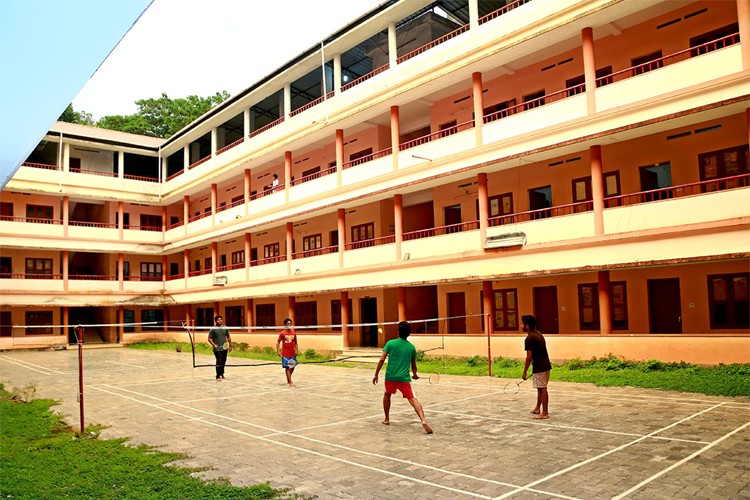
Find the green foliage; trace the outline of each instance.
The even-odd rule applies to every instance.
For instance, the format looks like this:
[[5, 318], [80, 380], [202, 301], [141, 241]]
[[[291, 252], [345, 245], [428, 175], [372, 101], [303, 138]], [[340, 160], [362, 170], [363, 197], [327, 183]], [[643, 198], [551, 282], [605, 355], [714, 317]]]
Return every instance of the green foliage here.
[[482, 358], [481, 356], [473, 356], [467, 359], [467, 364], [470, 366], [477, 366], [482, 365], [486, 366], [487, 362], [486, 358]]
[[71, 102], [66, 108], [63, 112], [58, 119], [59, 121], [78, 124], [88, 125], [93, 126], [94, 122], [92, 115], [83, 111], [79, 112], [75, 111]]
[[77, 434], [62, 422], [61, 417], [49, 411], [56, 402], [49, 400], [34, 400], [27, 404], [20, 404], [0, 385], [0, 472], [0, 495], [4, 498], [138, 498], [164, 499], [179, 498], [204, 499], [212, 498], [233, 499], [265, 499], [290, 498], [289, 490], [271, 488], [267, 483], [249, 487], [232, 487], [225, 478], [208, 482], [192, 475], [202, 469], [177, 467], [169, 464], [185, 456], [181, 454], [162, 452], [147, 446], [124, 446], [125, 439], [99, 440], [100, 427], [90, 426], [82, 436]]
[[226, 90], [210, 96], [204, 97], [193, 95], [182, 98], [170, 99], [166, 93], [162, 93], [160, 97], [137, 100], [138, 112], [132, 115], [116, 115], [104, 116], [96, 123], [97, 127], [155, 137], [168, 138], [214, 107], [230, 97]]
[[417, 361], [420, 362], [429, 359], [427, 355], [424, 351], [417, 351], [416, 358]]

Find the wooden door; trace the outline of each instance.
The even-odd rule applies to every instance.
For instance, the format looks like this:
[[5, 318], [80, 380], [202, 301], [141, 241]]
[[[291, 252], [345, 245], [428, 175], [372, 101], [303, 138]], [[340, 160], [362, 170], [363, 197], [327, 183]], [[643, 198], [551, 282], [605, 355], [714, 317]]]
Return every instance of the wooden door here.
[[559, 326], [558, 307], [556, 286], [548, 286], [546, 287], [534, 287], [533, 291], [534, 299], [534, 314], [537, 320], [537, 329], [544, 334], [555, 334], [559, 333]]
[[650, 333], [682, 333], [681, 316], [681, 308], [680, 287], [679, 278], [669, 278], [667, 279], [654, 279], [648, 280], [648, 291], [649, 321]]
[[447, 300], [449, 321], [448, 325], [449, 329], [448, 333], [454, 334], [459, 333], [466, 333], [466, 319], [465, 296], [464, 292], [453, 292], [447, 294]]

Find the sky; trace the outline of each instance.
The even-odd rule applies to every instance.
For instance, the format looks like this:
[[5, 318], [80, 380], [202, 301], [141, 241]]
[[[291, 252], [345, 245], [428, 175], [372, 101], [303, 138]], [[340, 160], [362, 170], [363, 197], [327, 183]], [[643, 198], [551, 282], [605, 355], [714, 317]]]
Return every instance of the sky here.
[[160, 96], [164, 91], [171, 99], [190, 95], [208, 96], [224, 90], [234, 95], [247, 88], [297, 55], [381, 3], [373, 0], [154, 0], [145, 13], [73, 101], [74, 110], [91, 113], [95, 119], [114, 114], [134, 114], [137, 110], [135, 100]]
[[0, 0], [0, 188], [4, 187], [16, 169], [30, 154], [69, 103], [78, 111], [90, 112], [95, 119], [114, 114], [132, 114], [137, 112], [136, 100], [160, 96], [164, 92], [172, 99], [192, 95], [207, 96], [222, 91], [237, 94], [353, 20], [381, 4], [385, 0]]

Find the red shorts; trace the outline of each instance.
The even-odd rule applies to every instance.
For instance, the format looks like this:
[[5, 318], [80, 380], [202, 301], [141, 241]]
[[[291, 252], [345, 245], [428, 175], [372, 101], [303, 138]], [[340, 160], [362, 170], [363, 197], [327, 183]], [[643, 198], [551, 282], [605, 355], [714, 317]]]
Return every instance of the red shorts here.
[[385, 381], [385, 392], [391, 394], [395, 394], [399, 390], [402, 394], [404, 398], [413, 400], [414, 396], [410, 382], [401, 382]]

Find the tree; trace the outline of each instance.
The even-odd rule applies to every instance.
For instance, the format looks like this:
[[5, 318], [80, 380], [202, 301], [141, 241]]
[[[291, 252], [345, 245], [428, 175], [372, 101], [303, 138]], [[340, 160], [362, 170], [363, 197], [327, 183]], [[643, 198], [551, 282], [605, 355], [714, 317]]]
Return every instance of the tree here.
[[66, 108], [57, 120], [70, 123], [72, 123], [87, 125], [94, 125], [94, 121], [91, 114], [84, 111], [78, 112], [75, 111], [71, 102]]
[[231, 97], [225, 90], [212, 96], [204, 97], [193, 95], [183, 98], [171, 99], [165, 92], [158, 98], [143, 99], [136, 101], [138, 112], [129, 116], [115, 115], [102, 117], [97, 123], [98, 127], [155, 137], [168, 138], [186, 126], [216, 105]]

